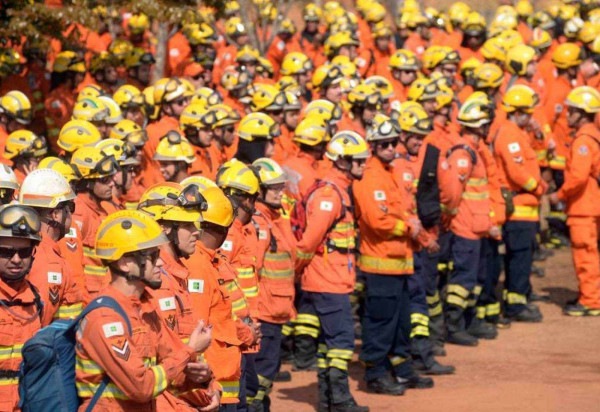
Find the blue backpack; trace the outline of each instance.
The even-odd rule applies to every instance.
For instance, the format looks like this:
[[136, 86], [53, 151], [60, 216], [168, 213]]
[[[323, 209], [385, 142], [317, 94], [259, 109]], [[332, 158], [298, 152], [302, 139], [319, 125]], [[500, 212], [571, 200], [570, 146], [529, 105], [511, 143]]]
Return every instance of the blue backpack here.
[[[102, 296], [93, 300], [82, 312], [79, 316], [72, 320], [58, 320], [41, 329], [22, 346], [22, 361], [19, 373], [19, 407], [24, 412], [76, 412], [80, 404], [75, 383], [75, 357], [76, 329], [80, 321], [93, 310], [104, 307], [115, 310], [126, 322], [130, 336], [131, 326], [127, 315], [118, 303], [112, 297]], [[109, 375], [105, 375], [99, 387], [86, 410], [90, 412], [94, 407], [110, 380]]]

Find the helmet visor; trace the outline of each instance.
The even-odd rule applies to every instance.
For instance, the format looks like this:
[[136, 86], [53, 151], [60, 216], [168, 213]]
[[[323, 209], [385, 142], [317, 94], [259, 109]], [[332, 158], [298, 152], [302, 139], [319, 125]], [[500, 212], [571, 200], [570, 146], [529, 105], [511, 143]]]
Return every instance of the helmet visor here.
[[18, 236], [25, 236], [38, 235], [41, 228], [41, 222], [37, 213], [31, 208], [14, 205], [12, 205], [3, 209], [0, 213], [0, 225], [3, 227], [11, 230], [13, 235]]

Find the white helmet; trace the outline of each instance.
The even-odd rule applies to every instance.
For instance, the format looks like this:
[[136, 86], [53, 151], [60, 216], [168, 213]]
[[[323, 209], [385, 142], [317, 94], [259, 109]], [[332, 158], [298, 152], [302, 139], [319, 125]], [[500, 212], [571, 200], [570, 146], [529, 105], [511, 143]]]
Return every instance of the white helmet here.
[[18, 190], [19, 186], [16, 176], [13, 170], [8, 166], [4, 164], [0, 164], [0, 189], [7, 189]]
[[56, 171], [51, 169], [36, 169], [26, 176], [19, 193], [19, 202], [24, 205], [35, 207], [50, 208], [55, 208], [61, 203], [75, 199], [76, 195], [63, 175]]
[[108, 109], [108, 116], [104, 120], [104, 122], [111, 125], [115, 125], [123, 119], [122, 111], [120, 107], [116, 102], [116, 101], [109, 96], [100, 96], [98, 97]]

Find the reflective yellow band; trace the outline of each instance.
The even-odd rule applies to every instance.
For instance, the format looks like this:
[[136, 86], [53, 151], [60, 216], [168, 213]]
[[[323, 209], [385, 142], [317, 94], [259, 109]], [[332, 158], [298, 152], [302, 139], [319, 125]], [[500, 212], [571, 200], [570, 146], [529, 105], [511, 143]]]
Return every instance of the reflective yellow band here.
[[397, 220], [393, 229], [392, 230], [392, 235], [400, 237], [404, 235], [406, 231], [406, 224], [401, 220]]
[[241, 279], [250, 279], [254, 278], [254, 269], [252, 268], [238, 268], [236, 269], [237, 275], [237, 277]]
[[76, 371], [80, 371], [85, 373], [87, 375], [100, 375], [104, 374], [104, 369], [98, 364], [95, 361], [83, 359], [78, 356], [76, 358]]
[[403, 358], [399, 356], [393, 356], [389, 358], [389, 359], [392, 366], [397, 366], [401, 364], [407, 360], [406, 358]]
[[476, 308], [476, 317], [479, 319], [484, 319], [486, 315], [486, 308], [480, 306]]
[[315, 253], [306, 253], [302, 251], [299, 249], [297, 249], [297, 259], [304, 260], [310, 260], [313, 258], [314, 254]]
[[302, 326], [304, 325], [297, 325], [295, 329], [295, 335], [297, 336], [304, 335], [308, 335], [314, 338], [318, 338], [320, 332], [319, 329], [316, 329], [312, 327]]
[[468, 192], [466, 191], [462, 193], [462, 199], [469, 200], [485, 200], [489, 198], [489, 192]]
[[328, 367], [332, 368], [330, 367], [336, 368], [340, 370], [347, 371], [348, 369], [348, 363], [346, 360], [335, 358], [331, 358], [333, 359], [328, 359]]
[[0, 378], [0, 386], [17, 385], [19, 382], [19, 378], [17, 377], [15, 378]]
[[352, 350], [340, 349], [329, 349], [326, 356], [329, 358], [338, 358], [342, 359], [349, 360], [352, 358], [353, 352]]
[[321, 369], [325, 369], [328, 367], [327, 360], [323, 358], [317, 358], [317, 367]]
[[511, 214], [511, 219], [515, 218], [532, 219], [538, 219], [539, 215], [538, 206], [529, 206], [515, 205], [515, 209], [512, 215]]
[[[92, 398], [98, 389], [99, 384], [94, 384], [85, 382], [81, 382], [77, 381], [76, 384], [78, 394], [80, 398]], [[122, 400], [130, 400], [114, 383], [109, 383], [105, 388], [101, 395], [102, 398], [110, 398]]]
[[480, 295], [482, 290], [482, 286], [480, 285], [476, 285], [472, 291], [473, 295], [478, 296]]
[[237, 398], [239, 395], [239, 390], [240, 388], [239, 381], [219, 381], [219, 383], [223, 390], [222, 398]]
[[294, 276], [294, 271], [292, 268], [277, 270], [269, 269], [265, 267], [263, 267], [260, 272], [260, 276], [263, 277], [271, 279], [285, 279], [290, 278]]
[[108, 274], [108, 270], [106, 267], [93, 265], [84, 265], [84, 271], [83, 271], [85, 275], [94, 276], [104, 276]]
[[319, 318], [315, 315], [310, 314], [306, 313], [299, 313], [296, 318], [294, 322], [301, 324], [306, 324], [314, 326], [317, 328], [320, 328], [320, 322]]
[[294, 330], [293, 326], [286, 324], [284, 324], [281, 331], [283, 336], [289, 336], [293, 335], [294, 331]]
[[516, 293], [512, 292], [508, 292], [506, 295], [506, 300], [508, 304], [527, 304], [527, 299], [525, 295], [523, 295]]
[[317, 349], [317, 353], [325, 355], [326, 353], [327, 355], [328, 350], [327, 345], [323, 343], [319, 343]]
[[489, 316], [495, 316], [499, 315], [501, 311], [501, 307], [499, 301], [495, 303], [486, 305], [485, 309], [486, 311], [486, 315]]
[[538, 185], [537, 180], [532, 177], [530, 177], [525, 183], [522, 188], [529, 192], [534, 190], [537, 186]]
[[464, 299], [459, 296], [453, 294], [449, 294], [446, 299], [447, 303], [452, 304], [453, 304], [462, 308], [466, 308], [468, 303], [467, 300]]
[[163, 365], [158, 365], [156, 366], [152, 366], [151, 369], [154, 374], [155, 380], [153, 391], [153, 396], [155, 397], [167, 389], [168, 383]]
[[17, 359], [21, 359], [22, 357], [21, 351], [23, 346], [22, 342], [21, 344], [16, 344], [12, 346], [0, 346], [0, 360]]
[[459, 296], [465, 299], [469, 296], [470, 293], [469, 290], [458, 284], [449, 284], [447, 288], [447, 293], [450, 294], [454, 294]]
[[253, 287], [246, 288], [242, 288], [242, 290], [245, 296], [250, 298], [259, 296], [258, 295], [258, 287], [256, 286], [251, 286]]
[[488, 184], [488, 179], [486, 178], [469, 178], [467, 181], [466, 186], [477, 187], [479, 187], [484, 186]]
[[411, 323], [414, 324], [419, 324], [424, 326], [428, 326], [429, 324], [429, 317], [426, 315], [419, 313], [411, 313]]
[[419, 325], [415, 326], [411, 329], [410, 338], [412, 338], [416, 336], [428, 337], [429, 335], [429, 328], [425, 326]]
[[438, 316], [438, 315], [442, 314], [443, 310], [443, 308], [441, 302], [434, 306], [429, 308], [428, 312], [430, 317]]
[[61, 305], [58, 309], [54, 316], [54, 319], [71, 319], [76, 317], [80, 314], [83, 309], [83, 303], [77, 303], [72, 305]]
[[564, 170], [566, 166], [566, 158], [563, 156], [554, 156], [556, 157], [551, 158], [549, 162], [549, 166], [553, 169]]
[[364, 255], [360, 255], [358, 265], [363, 271], [369, 272], [412, 273], [413, 271], [413, 259], [409, 258], [405, 259], [401, 258], [397, 259], [393, 259], [374, 257]]
[[426, 296], [426, 300], [429, 305], [433, 305], [439, 303], [437, 302], [440, 302], [439, 292], [438, 294], [437, 290], [433, 296]]

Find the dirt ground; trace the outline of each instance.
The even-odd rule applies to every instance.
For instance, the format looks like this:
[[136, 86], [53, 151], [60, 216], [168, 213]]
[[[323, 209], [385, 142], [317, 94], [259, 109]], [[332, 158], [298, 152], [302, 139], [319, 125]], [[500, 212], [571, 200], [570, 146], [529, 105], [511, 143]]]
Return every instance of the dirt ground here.
[[[572, 411], [585, 412], [600, 411], [600, 318], [573, 318], [562, 315], [561, 308], [567, 301], [576, 297], [577, 285], [571, 262], [570, 250], [558, 250], [555, 255], [540, 265], [546, 269], [546, 277], [532, 279], [535, 292], [549, 296], [550, 302], [539, 304], [545, 318], [541, 324], [513, 324], [510, 329], [501, 330], [498, 339], [491, 341], [481, 341], [478, 347], [468, 348], [452, 345], [446, 345], [448, 356], [437, 359], [442, 363], [457, 366], [455, 375], [434, 378], [436, 386], [432, 389], [410, 390], [400, 397], [365, 393], [363, 369], [356, 356], [351, 365], [351, 389], [358, 403], [369, 406], [372, 411], [446, 411], [545, 411]], [[276, 383], [272, 396], [272, 410], [293, 412], [314, 411], [317, 400], [316, 372], [292, 372], [292, 383]], [[290, 365], [284, 365], [284, 370], [290, 370]]]

